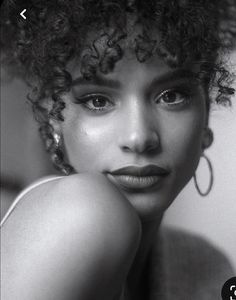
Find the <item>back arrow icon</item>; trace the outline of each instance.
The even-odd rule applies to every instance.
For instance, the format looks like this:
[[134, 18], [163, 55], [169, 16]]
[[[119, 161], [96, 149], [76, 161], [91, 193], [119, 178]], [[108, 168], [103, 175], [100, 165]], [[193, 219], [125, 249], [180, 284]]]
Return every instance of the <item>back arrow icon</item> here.
[[26, 9], [22, 10], [22, 12], [20, 14], [22, 18], [26, 19], [26, 16], [24, 14], [26, 11]]

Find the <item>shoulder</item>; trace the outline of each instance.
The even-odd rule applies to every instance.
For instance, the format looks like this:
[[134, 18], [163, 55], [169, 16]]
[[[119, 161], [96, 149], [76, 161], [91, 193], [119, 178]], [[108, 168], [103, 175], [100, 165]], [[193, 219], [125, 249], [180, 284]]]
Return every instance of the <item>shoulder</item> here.
[[[5, 225], [6, 222], [12, 214], [15, 216], [19, 214], [22, 219], [24, 217], [32, 219], [31, 215], [42, 217], [41, 213], [44, 212], [43, 216], [45, 217], [48, 211], [52, 216], [61, 214], [64, 216], [66, 212], [70, 211], [73, 214], [81, 211], [86, 210], [89, 212], [96, 212], [105, 205], [109, 208], [117, 209], [121, 206], [130, 206], [119, 191], [104, 175], [97, 173], [85, 173], [81, 174], [76, 174], [68, 176], [49, 176], [38, 180], [22, 191], [16, 199], [3, 219], [1, 225]], [[118, 197], [120, 201], [116, 201]]]
[[[107, 178], [101, 174], [76, 174], [65, 177], [48, 180], [42, 180], [25, 191], [18, 199], [14, 208], [4, 224], [2, 232], [2, 256], [5, 287], [5, 294], [10, 290], [16, 295], [25, 291], [35, 299], [36, 295], [41, 299], [51, 299], [52, 286], [56, 288], [54, 295], [59, 295], [64, 287], [76, 283], [75, 289], [82, 293], [93, 289], [88, 287], [98, 280], [98, 270], [102, 269], [104, 274], [109, 274], [118, 268], [124, 268], [119, 272], [126, 272], [125, 266], [129, 265], [137, 248], [140, 234], [139, 220], [131, 206], [115, 186], [111, 185]], [[43, 283], [45, 289], [38, 288]], [[110, 275], [103, 275], [108, 279]]]
[[201, 236], [184, 231], [171, 228], [163, 227], [162, 230], [161, 235], [163, 247], [163, 258], [165, 262], [166, 273], [170, 280], [170, 287], [177, 286], [181, 287], [183, 294], [180, 298], [185, 294], [193, 295], [188, 299], [203, 299], [201, 300], [210, 299], [217, 299], [220, 297], [221, 289], [225, 281], [231, 277], [233, 277], [233, 270], [228, 260], [222, 251]]
[[132, 207], [120, 192], [103, 174], [95, 173], [85, 173], [81, 174], [76, 174], [68, 176], [44, 178], [31, 185], [18, 196], [14, 203], [2, 222], [3, 232], [6, 236], [10, 234], [12, 240], [22, 235], [22, 240], [25, 233], [29, 237], [29, 232], [36, 236], [36, 231], [40, 236], [42, 231], [44, 231], [44, 236], [53, 236], [59, 238], [63, 235], [65, 231], [71, 232], [75, 235], [80, 234], [85, 227], [88, 232], [93, 232], [96, 238], [94, 225], [100, 228], [100, 232], [109, 236], [120, 228], [125, 229], [125, 223], [130, 229], [130, 234], [139, 227], [138, 218]]

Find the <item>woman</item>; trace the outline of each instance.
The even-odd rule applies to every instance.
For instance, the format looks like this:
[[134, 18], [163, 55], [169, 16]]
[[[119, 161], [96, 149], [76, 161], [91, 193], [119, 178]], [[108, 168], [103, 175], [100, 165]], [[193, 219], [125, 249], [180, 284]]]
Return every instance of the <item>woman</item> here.
[[[59, 300], [82, 299], [218, 299], [224, 282], [234, 274], [224, 256], [203, 240], [177, 231], [159, 228], [164, 213], [194, 174], [200, 158], [213, 141], [213, 135], [208, 123], [211, 102], [227, 104], [234, 91], [230, 86], [230, 75], [220, 61], [222, 52], [226, 47], [233, 46], [235, 22], [232, 12], [235, 6], [231, 0], [220, 4], [215, 1], [132, 1], [78, 1], [61, 1], [29, 1], [27, 9], [29, 16], [26, 22], [15, 17], [21, 7], [5, 4], [2, 20], [5, 31], [2, 38], [6, 62], [10, 65], [14, 62], [18, 72], [35, 88], [29, 97], [47, 150], [52, 158], [54, 165], [66, 175], [42, 179], [21, 194], [3, 221], [2, 232], [3, 246], [3, 299], [55, 299]], [[199, 188], [195, 177], [196, 187], [204, 194]]]

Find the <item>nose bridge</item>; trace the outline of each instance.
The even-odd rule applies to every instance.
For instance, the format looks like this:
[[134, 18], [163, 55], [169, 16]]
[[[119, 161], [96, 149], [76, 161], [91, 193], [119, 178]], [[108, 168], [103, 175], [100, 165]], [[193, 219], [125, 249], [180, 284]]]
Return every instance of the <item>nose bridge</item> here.
[[144, 103], [140, 100], [136, 98], [130, 103], [129, 116], [127, 120], [129, 126], [128, 127], [131, 134], [136, 135], [144, 135], [148, 133], [148, 132], [151, 128], [151, 118], [150, 111], [148, 114], [148, 110]]
[[122, 148], [130, 151], [141, 152], [152, 149], [157, 147], [159, 143], [159, 136], [157, 130], [157, 125], [155, 121], [151, 110], [147, 103], [142, 99], [140, 99], [140, 96], [133, 95], [129, 99], [127, 107], [128, 110], [123, 124], [124, 128], [122, 139]]

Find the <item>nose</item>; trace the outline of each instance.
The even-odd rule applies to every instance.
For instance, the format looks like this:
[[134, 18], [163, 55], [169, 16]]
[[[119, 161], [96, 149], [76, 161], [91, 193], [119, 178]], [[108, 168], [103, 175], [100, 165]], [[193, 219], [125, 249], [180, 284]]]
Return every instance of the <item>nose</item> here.
[[126, 111], [127, 114], [122, 122], [122, 125], [124, 129], [120, 138], [120, 146], [123, 151], [127, 152], [131, 152], [141, 154], [139, 153], [153, 152], [157, 151], [160, 146], [160, 138], [157, 126], [157, 119], [150, 110], [149, 112], [146, 106], [139, 103], [131, 105], [129, 112]]

